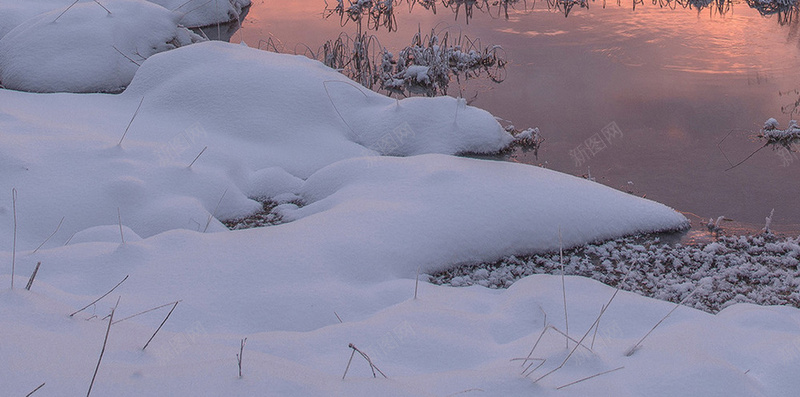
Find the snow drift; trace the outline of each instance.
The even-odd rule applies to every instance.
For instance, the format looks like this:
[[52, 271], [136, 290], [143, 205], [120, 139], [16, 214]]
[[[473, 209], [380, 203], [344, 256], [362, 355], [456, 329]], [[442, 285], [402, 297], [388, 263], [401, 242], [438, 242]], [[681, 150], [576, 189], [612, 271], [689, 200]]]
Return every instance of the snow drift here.
[[35, 92], [118, 92], [128, 85], [140, 63], [151, 55], [200, 41], [200, 37], [179, 25], [179, 16], [162, 7], [139, 0], [109, 0], [102, 6], [94, 2], [79, 3], [68, 9], [58, 9], [41, 14], [20, 24], [0, 39], [0, 81], [6, 88]]

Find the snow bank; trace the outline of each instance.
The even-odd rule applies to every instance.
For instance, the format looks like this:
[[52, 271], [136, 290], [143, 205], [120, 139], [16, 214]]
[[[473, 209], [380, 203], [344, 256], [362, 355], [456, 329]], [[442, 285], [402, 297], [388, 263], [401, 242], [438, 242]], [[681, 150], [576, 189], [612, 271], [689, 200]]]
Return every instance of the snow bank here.
[[310, 224], [338, 224], [335, 240], [344, 245], [349, 241], [359, 241], [363, 251], [375, 251], [373, 260], [387, 263], [383, 256], [404, 258], [398, 275], [408, 277], [419, 264], [425, 272], [440, 270], [455, 263], [497, 260], [504, 255], [540, 252], [558, 250], [560, 243], [566, 248], [591, 241], [607, 239], [622, 235], [680, 229], [687, 226], [687, 220], [682, 215], [663, 205], [620, 192], [596, 183], [541, 168], [511, 163], [478, 160], [438, 155], [426, 155], [404, 158], [361, 158], [336, 163], [312, 175], [299, 193], [309, 205], [299, 209], [282, 211], [283, 219], [304, 219]]
[[179, 16], [159, 6], [139, 0], [109, 0], [100, 5], [94, 2], [78, 3], [65, 12], [59, 8], [39, 15], [22, 23], [0, 39], [0, 81], [6, 88], [36, 92], [119, 92], [127, 86], [139, 65], [150, 55], [200, 41], [200, 37], [179, 25]]
[[241, 14], [243, 8], [250, 6], [252, 0], [147, 0], [153, 3], [158, 4], [180, 15], [180, 22], [183, 26], [192, 27], [202, 27], [220, 23], [226, 23], [238, 20]]
[[[733, 396], [791, 396], [799, 385], [794, 372], [800, 362], [798, 347], [800, 310], [736, 305], [715, 316], [680, 307], [646, 339], [641, 348], [630, 357], [623, 354], [674, 306], [621, 291], [604, 315], [597, 333], [585, 339], [592, 350], [578, 348], [562, 368], [534, 384], [535, 380], [558, 366], [575, 346], [565, 347], [564, 338], [552, 329], [543, 333], [547, 324], [565, 330], [560, 277], [538, 275], [521, 280], [510, 289], [502, 292], [476, 287], [458, 289], [421, 285], [419, 300], [412, 300], [414, 280], [397, 280], [363, 292], [361, 299], [379, 299], [402, 288], [407, 296], [367, 319], [353, 319], [346, 307], [338, 307], [341, 325], [332, 312], [325, 317], [329, 324], [311, 332], [245, 332], [233, 328], [228, 332], [215, 331], [216, 324], [189, 311], [184, 299], [145, 351], [141, 350], [170, 307], [114, 324], [93, 392], [99, 395], [244, 395], [271, 394], [285, 396], [332, 395], [443, 396], [471, 390], [468, 394], [495, 396], [643, 396], [708, 395]], [[9, 395], [23, 395], [45, 381], [43, 391], [57, 390], [59, 394], [78, 394], [88, 389], [107, 324], [98, 318], [107, 315], [117, 298], [107, 298], [94, 307], [71, 318], [66, 315], [84, 305], [82, 299], [62, 292], [48, 282], [36, 282], [32, 292], [6, 290], [0, 293], [0, 305], [4, 314], [0, 327], [4, 340], [1, 379]], [[571, 335], [578, 340], [589, 329], [601, 307], [615, 291], [592, 280], [571, 277], [566, 280]], [[115, 295], [122, 296], [115, 321], [153, 306], [131, 297], [125, 283]], [[388, 379], [374, 378], [367, 363], [356, 354], [343, 381], [351, 344], [366, 352]], [[548, 360], [529, 377], [524, 377], [522, 362], [510, 360], [526, 356], [536, 345], [532, 357]], [[235, 355], [244, 336], [248, 338], [243, 353], [242, 379], [238, 379]], [[253, 317], [264, 316], [257, 306], [242, 302]], [[188, 289], [183, 283], [174, 283], [172, 299]], [[285, 316], [293, 316], [304, 304], [287, 305]], [[556, 390], [577, 380], [616, 369], [610, 373]], [[314, 302], [326, 304], [324, 296]]]
[[[383, 147], [368, 148], [358, 141], [376, 141], [385, 136], [404, 137], [392, 153], [455, 153], [461, 151], [497, 151], [512, 139], [487, 112], [461, 104], [453, 98], [395, 100], [357, 90], [338, 73], [305, 58], [264, 52], [237, 45], [207, 42], [185, 47], [151, 57], [142, 65], [130, 87], [122, 95], [39, 95], [0, 89], [0, 163], [9, 165], [0, 174], [0, 186], [5, 192], [16, 186], [19, 193], [18, 213], [26, 225], [18, 231], [19, 248], [34, 247], [53, 231], [62, 217], [67, 218], [53, 241], [66, 241], [71, 234], [90, 227], [118, 224], [118, 208], [124, 223], [143, 239], [175, 228], [203, 231], [223, 230], [216, 218], [224, 219], [248, 215], [261, 206], [248, 198], [297, 193], [302, 180], [334, 162], [359, 157], [377, 158]], [[0, 243], [7, 247], [12, 238], [10, 202], [0, 203]], [[336, 110], [327, 93], [341, 101], [355, 100], [363, 109], [342, 106]], [[408, 119], [399, 136], [391, 126]], [[187, 168], [199, 153], [204, 152], [190, 169]], [[458, 106], [458, 120], [449, 119]], [[445, 113], [445, 122], [436, 122]]]
[[494, 152], [506, 147], [513, 139], [488, 112], [467, 105], [464, 101], [451, 98], [410, 98], [398, 101], [365, 89], [320, 63], [303, 57], [278, 54], [221, 42], [206, 42], [155, 56], [143, 65], [124, 95], [147, 99], [142, 112], [200, 125], [207, 130], [220, 131], [241, 144], [239, 156], [260, 167], [279, 166], [304, 179], [317, 170], [338, 160], [375, 154], [404, 156], [427, 153]]
[[[145, 0], [164, 7], [178, 16], [180, 25], [193, 28], [228, 22], [239, 19], [243, 9], [250, 6], [250, 0], [167, 0]], [[0, 38], [25, 21], [43, 13], [56, 10], [60, 13], [74, 2], [73, 0], [39, 0], [31, 1], [9, 0], [0, 0]], [[101, 2], [105, 7], [108, 1]], [[83, 3], [92, 3], [92, 1], [85, 2]]]

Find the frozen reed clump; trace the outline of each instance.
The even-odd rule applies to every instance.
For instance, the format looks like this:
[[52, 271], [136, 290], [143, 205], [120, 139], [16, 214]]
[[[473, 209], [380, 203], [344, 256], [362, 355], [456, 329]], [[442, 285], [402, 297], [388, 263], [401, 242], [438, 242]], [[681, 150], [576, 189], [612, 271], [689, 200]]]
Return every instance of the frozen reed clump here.
[[432, 30], [430, 35], [424, 36], [419, 31], [412, 39], [411, 44], [400, 51], [396, 60], [393, 54], [384, 49], [382, 52], [380, 74], [381, 88], [390, 93], [413, 94], [429, 96], [446, 95], [449, 84], [454, 78], [458, 83], [463, 79], [477, 78], [486, 75], [492, 82], [501, 83], [505, 78], [505, 67], [507, 63], [503, 54], [502, 47], [495, 45], [483, 46], [479, 40], [473, 40], [466, 36], [461, 35], [452, 40], [448, 31], [441, 35]]
[[792, 145], [800, 143], [800, 126], [796, 120], [791, 120], [787, 128], [783, 130], [779, 129], [779, 123], [775, 118], [770, 118], [765, 123], [759, 135], [760, 138], [767, 139], [765, 145], [772, 145], [775, 149], [779, 146], [791, 151], [794, 151]]

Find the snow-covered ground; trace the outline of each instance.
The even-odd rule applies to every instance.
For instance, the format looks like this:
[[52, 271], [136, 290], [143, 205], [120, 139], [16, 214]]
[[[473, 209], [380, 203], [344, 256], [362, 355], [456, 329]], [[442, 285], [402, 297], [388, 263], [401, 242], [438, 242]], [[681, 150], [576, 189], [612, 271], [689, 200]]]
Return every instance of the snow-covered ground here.
[[[582, 179], [531, 166], [455, 157], [462, 152], [488, 153], [502, 149], [514, 140], [488, 113], [452, 98], [393, 100], [358, 87], [334, 71], [306, 58], [268, 53], [233, 44], [204, 42], [156, 54], [143, 61], [123, 94], [37, 94], [0, 89], [0, 193], [0, 308], [0, 382], [6, 395], [24, 395], [43, 383], [36, 396], [86, 393], [104, 349], [91, 395], [379, 395], [670, 395], [793, 395], [800, 385], [793, 372], [800, 362], [800, 312], [792, 308], [736, 304], [715, 315], [681, 306], [629, 355], [625, 354], [676, 305], [616, 290], [583, 277], [530, 276], [501, 291], [480, 287], [455, 288], [428, 284], [423, 274], [466, 263], [488, 262], [633, 234], [683, 228], [688, 220], [668, 207]], [[262, 208], [254, 197], [285, 203], [276, 208], [287, 224], [230, 232], [218, 221], [250, 215]], [[385, 376], [374, 377], [369, 365], [349, 344], [365, 352]], [[37, 263], [41, 264], [30, 292], [24, 288]], [[121, 285], [99, 301], [80, 310], [123, 280]], [[117, 303], [112, 326], [106, 317]], [[569, 383], [600, 373], [604, 374], [576, 384]], [[517, 359], [530, 355], [535, 366]], [[236, 360], [241, 348], [241, 378]]]

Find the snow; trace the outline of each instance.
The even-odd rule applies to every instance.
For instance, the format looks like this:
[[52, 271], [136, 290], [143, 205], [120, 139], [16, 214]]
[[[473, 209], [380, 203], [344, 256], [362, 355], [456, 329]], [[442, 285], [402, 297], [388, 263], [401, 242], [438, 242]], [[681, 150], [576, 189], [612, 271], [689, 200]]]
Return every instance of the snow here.
[[185, 26], [192, 27], [201, 27], [208, 26], [219, 23], [226, 23], [238, 20], [243, 8], [250, 6], [252, 0], [161, 0], [147, 0], [153, 3], [158, 4], [180, 15], [180, 23]]
[[58, 9], [64, 9], [74, 2], [71, 0], [41, 0], [31, 1], [9, 0], [0, 0], [0, 38], [1, 38], [21, 23], [37, 15], [50, 11]]
[[[189, 27], [201, 27], [220, 23], [224, 23], [239, 19], [243, 9], [250, 6], [251, 0], [146, 0], [151, 3], [160, 5], [170, 11], [174, 11], [178, 17], [181, 25]], [[72, 4], [74, 0], [0, 0], [0, 38], [25, 21], [41, 14], [53, 11], [61, 12]], [[88, 5], [100, 8], [97, 4], [91, 5], [92, 1], [82, 0], [76, 6]], [[116, 0], [105, 0], [100, 3], [105, 7]]]
[[[488, 395], [744, 395], [786, 395], [800, 386], [792, 372], [800, 362], [800, 312], [794, 308], [733, 305], [716, 316], [681, 306], [629, 357], [624, 354], [675, 305], [621, 291], [604, 314], [592, 352], [569, 343], [547, 324], [565, 331], [561, 277], [538, 275], [521, 279], [505, 290], [432, 286], [424, 273], [458, 265], [556, 249], [629, 234], [683, 228], [688, 220], [668, 207], [584, 180], [533, 166], [457, 157], [453, 153], [496, 153], [514, 140], [489, 113], [452, 98], [390, 99], [355, 86], [335, 71], [301, 57], [273, 54], [232, 44], [203, 42], [157, 54], [146, 59], [123, 94], [38, 94], [0, 89], [0, 192], [8, 192], [0, 202], [0, 334], [0, 381], [9, 395], [25, 395], [43, 382], [41, 393], [76, 394], [87, 391], [108, 324], [106, 317], [119, 297], [116, 321], [155, 307], [181, 301], [145, 350], [141, 349], [166, 316], [170, 306], [113, 324], [93, 391], [94, 395], [450, 395], [461, 392]], [[580, 339], [616, 290], [584, 277], [566, 277], [570, 336]], [[284, 204], [279, 210], [287, 224], [230, 232], [218, 221], [254, 214], [263, 207], [255, 198], [285, 202], [298, 197], [302, 205]], [[358, 354], [343, 378], [351, 343], [368, 354], [389, 379], [376, 378]], [[542, 334], [532, 357], [548, 359], [541, 369], [526, 379], [517, 357], [525, 357]], [[625, 368], [556, 391], [557, 386], [620, 367]], [[126, 280], [105, 298], [72, 317], [67, 316], [104, 294], [121, 280]], [[43, 263], [30, 292], [22, 289], [37, 262]], [[235, 357], [246, 336], [240, 380]], [[534, 383], [569, 356], [563, 368]], [[10, 289], [12, 256], [16, 276]]]
[[5, 88], [37, 92], [119, 92], [129, 84], [140, 63], [153, 54], [200, 41], [201, 37], [180, 26], [177, 15], [159, 6], [140, 0], [112, 0], [101, 6], [93, 2], [78, 3], [68, 10], [58, 9], [38, 15], [20, 24], [0, 39], [0, 81]]

